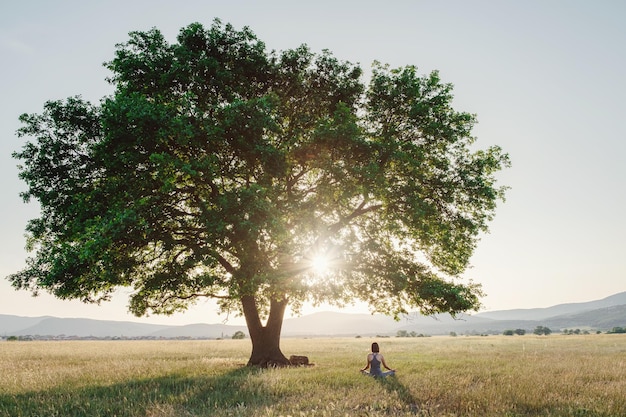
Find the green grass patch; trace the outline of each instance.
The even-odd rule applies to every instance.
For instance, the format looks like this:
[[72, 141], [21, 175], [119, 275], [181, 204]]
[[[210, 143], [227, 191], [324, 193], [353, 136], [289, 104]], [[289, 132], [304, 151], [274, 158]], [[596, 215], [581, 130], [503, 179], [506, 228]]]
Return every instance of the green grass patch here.
[[245, 367], [250, 350], [250, 341], [244, 340], [196, 341], [0, 342], [0, 416], [22, 417], [49, 416], [163, 417], [182, 416], [540, 416], [626, 416], [626, 335], [552, 336], [395, 338], [378, 340], [389, 365], [397, 369], [397, 377], [377, 380], [360, 375], [371, 340], [366, 338], [286, 339], [281, 343], [285, 354], [307, 355], [315, 365], [311, 367], [263, 370]]

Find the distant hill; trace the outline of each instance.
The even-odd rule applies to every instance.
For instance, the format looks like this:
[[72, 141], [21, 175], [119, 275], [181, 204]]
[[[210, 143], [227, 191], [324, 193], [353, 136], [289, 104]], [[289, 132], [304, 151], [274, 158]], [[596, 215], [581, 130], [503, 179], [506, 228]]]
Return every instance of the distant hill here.
[[[383, 315], [356, 314], [329, 312], [321, 312], [296, 318], [286, 319], [283, 324], [283, 337], [395, 335], [400, 330], [427, 335], [448, 334], [453, 331], [458, 334], [491, 333], [500, 333], [505, 330], [524, 329], [530, 332], [539, 325], [548, 327], [555, 331], [566, 329], [589, 329], [605, 331], [617, 327], [626, 327], [626, 291], [600, 300], [581, 303], [562, 304], [547, 308], [506, 310], [480, 313], [473, 315], [462, 315], [455, 320], [447, 314], [425, 317], [418, 314], [411, 314], [398, 321]], [[158, 325], [124, 321], [109, 321], [78, 318], [34, 317], [23, 317], [0, 314], [0, 336], [68, 336], [105, 338], [109, 337], [146, 338], [216, 338], [229, 337], [237, 331], [247, 332], [245, 326], [200, 323], [183, 326]]]
[[566, 329], [589, 329], [605, 331], [614, 327], [626, 327], [626, 291], [596, 301], [562, 304], [546, 308], [508, 310], [479, 313], [451, 323], [421, 323], [414, 326], [405, 326], [402, 330], [419, 331], [430, 334], [443, 334], [453, 331], [459, 333], [494, 333], [506, 330], [523, 329], [531, 331], [538, 326], [546, 326], [556, 331]]
[[326, 335], [332, 336], [351, 335], [372, 335], [385, 333], [399, 326], [393, 318], [384, 315], [356, 314], [329, 312], [320, 312], [309, 315], [296, 318], [286, 319], [283, 324], [283, 334], [291, 336], [303, 336]]
[[504, 310], [480, 313], [476, 314], [477, 317], [487, 318], [497, 320], [542, 320], [556, 316], [578, 314], [589, 311], [620, 305], [626, 305], [626, 292], [623, 292], [610, 296], [600, 300], [578, 303], [573, 303], [561, 304], [545, 308], [523, 309], [518, 309]]
[[238, 326], [219, 324], [190, 324], [192, 325], [176, 326], [167, 326], [167, 328], [150, 333], [148, 336], [160, 338], [176, 338], [180, 337], [203, 338], [215, 339], [220, 338], [226, 338], [231, 336], [238, 331], [242, 331], [247, 334], [247, 330], [246, 326]]
[[561, 329], [565, 328], [582, 327], [588, 327], [596, 329], [611, 329], [614, 327], [626, 327], [626, 304], [622, 305], [615, 305], [597, 309], [574, 314], [566, 314], [546, 319], [547, 326]]
[[33, 326], [45, 319], [50, 317], [26, 317], [0, 314], [0, 335], [9, 334], [14, 334], [19, 331], [26, 328]]
[[46, 335], [53, 336], [64, 335], [68, 336], [89, 337], [87, 336], [100, 337], [114, 336], [123, 337], [141, 337], [148, 336], [152, 333], [165, 329], [169, 326], [124, 321], [109, 321], [78, 318], [68, 318], [42, 317], [38, 322], [28, 327], [15, 331], [5, 333], [4, 329], [0, 329], [1, 334], [7, 333], [18, 336], [35, 335], [45, 336]]

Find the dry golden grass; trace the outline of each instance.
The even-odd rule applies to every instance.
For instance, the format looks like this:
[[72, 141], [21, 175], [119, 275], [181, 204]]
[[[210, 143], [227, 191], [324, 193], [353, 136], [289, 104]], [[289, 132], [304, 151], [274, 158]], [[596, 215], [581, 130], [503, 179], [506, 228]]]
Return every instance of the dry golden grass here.
[[252, 369], [245, 367], [250, 348], [248, 340], [195, 341], [4, 342], [0, 344], [0, 416], [128, 416], [155, 417], [188, 416], [418, 416], [626, 416], [626, 335], [548, 336], [389, 338], [377, 340], [390, 366], [397, 368], [398, 376], [381, 381], [361, 376], [358, 371], [364, 364], [372, 338], [285, 339], [282, 344], [284, 353], [308, 355], [314, 367], [271, 370]]

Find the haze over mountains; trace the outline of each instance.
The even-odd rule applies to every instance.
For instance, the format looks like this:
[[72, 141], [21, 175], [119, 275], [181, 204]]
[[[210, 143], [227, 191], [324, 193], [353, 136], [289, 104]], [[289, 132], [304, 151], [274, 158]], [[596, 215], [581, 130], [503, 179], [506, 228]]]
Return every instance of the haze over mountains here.
[[[379, 315], [322, 312], [285, 320], [283, 326], [283, 337], [395, 335], [401, 330], [426, 335], [437, 335], [450, 333], [469, 334], [499, 333], [511, 329], [524, 329], [530, 332], [539, 325], [548, 327], [555, 331], [566, 329], [609, 330], [615, 327], [626, 327], [626, 291], [600, 300], [581, 303], [561, 304], [546, 308], [504, 310], [467, 315], [454, 319], [447, 315], [426, 317], [413, 313], [396, 322], [390, 317]], [[182, 326], [171, 326], [122, 321], [109, 321], [78, 318], [36, 317], [24, 317], [0, 314], [0, 336], [27, 336], [117, 338], [222, 338], [229, 337], [239, 330], [247, 334], [247, 327], [222, 324], [205, 324], [201, 323]]]

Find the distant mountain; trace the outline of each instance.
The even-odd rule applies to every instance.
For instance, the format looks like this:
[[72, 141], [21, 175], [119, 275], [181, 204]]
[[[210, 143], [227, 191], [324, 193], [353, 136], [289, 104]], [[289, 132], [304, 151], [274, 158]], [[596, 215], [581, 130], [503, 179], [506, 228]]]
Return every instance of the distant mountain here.
[[180, 337], [203, 338], [208, 338], [212, 339], [221, 338], [226, 338], [231, 336], [238, 331], [242, 331], [247, 335], [247, 330], [246, 326], [238, 326], [219, 324], [190, 324], [192, 325], [176, 326], [167, 326], [167, 328], [150, 333], [148, 336], [160, 338], [176, 338]]
[[600, 300], [588, 302], [562, 304], [547, 308], [507, 310], [481, 313], [452, 322], [428, 323], [421, 321], [417, 325], [405, 326], [403, 330], [420, 332], [430, 334], [445, 334], [453, 331], [457, 333], [498, 333], [506, 330], [523, 329], [531, 331], [538, 326], [546, 326], [556, 331], [566, 329], [577, 329], [609, 330], [615, 327], [626, 327], [626, 291]]
[[[539, 325], [548, 327], [555, 331], [566, 329], [577, 329], [609, 330], [615, 327], [626, 327], [626, 291], [600, 300], [582, 303], [562, 304], [547, 308], [506, 310], [481, 313], [473, 315], [462, 315], [455, 320], [447, 314], [427, 317], [414, 313], [395, 321], [389, 316], [379, 315], [322, 312], [284, 320], [282, 333], [284, 337], [379, 335], [394, 335], [401, 330], [428, 335], [448, 334], [453, 331], [458, 334], [491, 333], [500, 333], [505, 330], [524, 329], [530, 332]], [[237, 331], [247, 332], [245, 326], [218, 324], [195, 324], [183, 326], [171, 326], [122, 321], [109, 321], [75, 318], [37, 317], [22, 317], [0, 314], [0, 336], [69, 336], [84, 337], [173, 338], [189, 337], [194, 338], [215, 338], [230, 337]]]
[[388, 332], [391, 329], [398, 327], [398, 323], [392, 317], [377, 314], [373, 315], [367, 314], [357, 314], [326, 312], [321, 312], [296, 318], [286, 319], [283, 324], [283, 334], [291, 336], [305, 336], [324, 335], [335, 336], [360, 334], [361, 335], [374, 335]]
[[49, 317], [26, 317], [0, 314], [0, 335], [9, 334], [13, 334], [16, 332], [28, 327], [35, 326], [36, 324]]
[[546, 319], [547, 326], [561, 329], [579, 327], [587, 327], [595, 329], [611, 329], [615, 327], [626, 327], [626, 304], [621, 305], [615, 305], [575, 314], [566, 314]]
[[626, 292], [622, 292], [603, 299], [589, 302], [561, 304], [546, 308], [520, 309], [504, 310], [480, 313], [476, 314], [477, 317], [487, 318], [497, 320], [543, 320], [552, 317], [570, 314], [578, 314], [587, 311], [595, 310], [620, 305], [626, 305]]
[[[22, 336], [30, 335], [53, 336], [63, 335], [70, 336], [86, 337], [90, 336], [97, 337], [117, 336], [122, 337], [144, 337], [170, 326], [121, 321], [108, 321], [78, 318], [68, 318], [42, 317], [40, 321], [35, 324], [17, 331], [10, 332], [11, 335]], [[4, 328], [1, 333], [5, 333]]]

